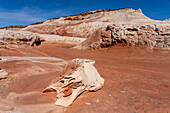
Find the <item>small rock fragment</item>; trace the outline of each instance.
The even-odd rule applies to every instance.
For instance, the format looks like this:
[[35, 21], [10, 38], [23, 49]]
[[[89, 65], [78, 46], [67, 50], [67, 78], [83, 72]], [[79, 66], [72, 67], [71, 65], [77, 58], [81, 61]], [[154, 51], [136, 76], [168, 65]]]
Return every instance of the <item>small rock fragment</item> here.
[[87, 105], [91, 105], [91, 103], [89, 102], [84, 103]]
[[64, 108], [64, 111], [68, 110], [66, 109], [68, 108]]
[[121, 92], [124, 93], [126, 92], [122, 90]]
[[101, 102], [97, 99], [96, 102], [97, 103]]
[[3, 79], [5, 79], [9, 77], [9, 75], [5, 70], [0, 68], [0, 80]]

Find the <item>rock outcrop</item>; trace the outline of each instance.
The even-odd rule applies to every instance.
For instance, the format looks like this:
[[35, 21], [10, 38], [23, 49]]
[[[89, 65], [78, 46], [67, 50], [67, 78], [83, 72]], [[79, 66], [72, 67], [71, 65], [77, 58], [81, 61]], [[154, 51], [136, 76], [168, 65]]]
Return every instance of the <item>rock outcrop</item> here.
[[57, 91], [57, 99], [55, 103], [56, 105], [60, 105], [66, 107], [67, 107], [72, 104], [75, 99], [82, 93], [85, 91], [96, 91], [102, 88], [102, 87], [104, 83], [104, 79], [100, 77], [99, 73], [93, 65], [94, 65], [95, 61], [86, 59], [72, 59], [65, 67], [63, 73], [60, 78], [60, 79], [55, 82], [53, 81], [51, 85], [44, 89], [43, 92]]
[[[23, 29], [23, 30], [45, 34], [49, 34], [65, 36], [76, 37], [80, 37], [87, 38], [87, 40], [81, 44], [75, 47], [75, 48], [82, 49], [94, 49], [106, 47], [112, 45], [114, 45], [118, 43], [124, 43], [131, 46], [138, 45], [147, 45], [147, 47], [151, 49], [155, 47], [157, 48], [161, 48], [168, 49], [169, 47], [169, 32], [170, 26], [169, 19], [163, 21], [153, 20], [146, 16], [142, 13], [141, 9], [136, 10], [129, 8], [125, 8], [123, 9], [113, 10], [107, 9], [109, 10], [102, 10], [90, 11], [75, 15], [70, 16], [51, 19], [49, 19], [45, 22], [37, 25], [31, 25]], [[102, 32], [106, 32], [106, 29], [110, 29], [112, 33], [111, 38], [104, 38], [103, 34], [98, 32], [104, 31]], [[109, 31], [107, 35], [111, 35], [109, 33]]]
[[113, 10], [102, 10], [90, 11], [76, 15], [69, 16], [65, 17], [62, 17], [54, 19], [49, 19], [45, 22], [41, 24], [35, 25], [31, 25], [23, 29], [23, 30], [30, 31], [38, 33], [47, 34], [53, 34], [65, 36], [83, 37], [87, 38], [88, 37], [95, 31], [98, 29], [107, 27], [110, 23], [134, 23], [138, 24], [153, 23], [161, 23], [161, 21], [156, 21], [149, 18], [144, 15], [140, 9], [139, 10], [135, 10], [128, 8], [123, 8], [125, 9]]
[[[125, 9], [111, 10], [110, 9], [102, 10], [90, 11], [75, 15], [51, 19], [49, 19], [45, 22], [34, 24], [24, 28], [17, 34], [11, 31], [10, 33], [5, 34], [5, 40], [14, 40], [10, 37], [15, 37], [17, 36], [16, 40], [20, 40], [16, 43], [26, 43], [32, 45], [36, 44], [36, 46], [40, 44], [42, 40], [40, 35], [34, 33], [45, 34], [54, 35], [53, 38], [56, 35], [74, 37], [87, 38], [87, 40], [81, 44], [80, 44], [74, 48], [81, 49], [96, 49], [106, 47], [120, 43], [123, 43], [129, 46], [140, 45], [145, 45], [150, 49], [154, 48], [158, 48], [169, 49], [169, 35], [170, 23], [169, 19], [163, 21], [153, 20], [146, 16], [142, 13], [141, 9], [136, 10], [129, 8], [123, 8]], [[9, 42], [2, 40], [0, 44], [3, 45], [10, 43], [15, 43], [13, 42]], [[34, 32], [29, 34], [28, 30], [29, 31]], [[109, 31], [106, 30], [111, 30], [111, 35]], [[0, 36], [4, 36], [1, 33]], [[30, 35], [25, 35], [25, 33], [28, 34]], [[19, 38], [17, 37], [19, 33]]]
[[127, 25], [123, 24], [119, 25], [113, 24], [114, 25], [109, 25], [107, 28], [108, 31], [109, 29], [112, 33], [112, 38], [113, 44], [122, 43], [124, 43], [129, 46], [142, 45], [142, 46], [146, 45], [149, 49], [158, 48], [170, 49], [170, 27], [161, 26], [153, 25], [131, 25], [133, 24]]
[[35, 33], [25, 31], [21, 31], [7, 30], [0, 30], [0, 45], [16, 44], [26, 44], [32, 46], [36, 45], [40, 45], [43, 40], [44, 42], [44, 38], [43, 38], [39, 35]]
[[82, 37], [86, 38], [90, 37], [93, 33], [94, 32], [99, 29], [103, 29], [107, 27], [107, 25], [111, 24], [111, 23], [130, 24], [134, 24], [132, 23], [139, 24], [166, 24], [169, 22], [165, 21], [159, 21], [153, 20], [144, 15], [140, 9], [136, 10], [128, 8], [123, 8], [125, 9], [111, 10], [102, 10], [90, 11], [75, 15], [53, 19], [49, 19], [45, 22], [37, 25], [31, 25], [23, 29], [23, 30], [30, 31], [38, 33], [47, 34], [54, 34], [64, 36]]
[[108, 31], [99, 29], [100, 30], [97, 30], [88, 38], [83, 42], [75, 47], [73, 48], [83, 50], [92, 49], [96, 49], [110, 47], [112, 45], [111, 32], [112, 31]]
[[120, 44], [120, 43], [129, 46], [145, 46], [150, 49], [156, 48], [169, 49], [170, 49], [170, 27], [166, 26], [148, 25], [144, 25], [126, 24], [111, 24], [113, 25], [108, 25], [104, 31], [104, 29], [102, 30], [100, 29], [95, 32], [85, 41], [73, 48], [84, 50], [89, 49], [96, 49], [110, 47], [110, 46]]

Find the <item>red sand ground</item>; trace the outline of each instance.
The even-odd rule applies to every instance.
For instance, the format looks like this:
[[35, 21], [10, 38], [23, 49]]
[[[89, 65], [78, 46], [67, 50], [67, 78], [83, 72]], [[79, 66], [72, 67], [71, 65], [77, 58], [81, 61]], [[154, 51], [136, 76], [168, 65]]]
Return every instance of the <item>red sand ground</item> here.
[[[162, 50], [148, 50], [139, 48], [117, 47], [112, 47], [108, 49], [104, 49], [92, 51], [90, 50], [83, 51], [70, 49], [73, 45], [58, 43], [50, 42], [46, 42], [41, 45], [37, 47], [29, 48], [19, 48], [15, 49], [10, 52], [11, 50], [6, 50], [0, 49], [0, 56], [50, 56], [60, 58], [66, 60], [71, 60], [75, 58], [81, 58], [92, 59], [96, 61], [95, 66], [101, 75], [105, 80], [104, 86], [101, 90], [81, 95], [73, 104], [73, 105], [63, 110], [63, 112], [70, 113], [111, 113], [115, 112], [128, 113], [143, 113], [147, 112], [152, 113], [166, 113], [170, 112], [170, 51]], [[39, 91], [31, 97], [27, 96], [24, 98], [18, 98], [17, 104], [29, 105], [31, 104], [35, 106], [42, 103], [49, 103], [53, 104], [55, 101], [54, 94], [41, 94], [42, 89], [54, 79], [56, 75], [54, 71], [50, 73], [46, 74], [43, 77], [38, 75], [31, 77], [26, 78], [20, 77], [19, 84], [15, 83], [14, 89], [10, 90], [0, 88], [1, 95], [5, 93], [9, 93], [11, 91], [19, 93], [23, 92], [23, 86], [25, 92], [29, 91], [29, 92]], [[7, 70], [11, 68], [12, 70], [12, 63], [5, 64], [0, 63], [1, 67]], [[54, 107], [48, 112], [50, 113], [54, 112]], [[32, 81], [40, 81], [36, 83]], [[48, 77], [49, 75], [53, 75], [49, 78]]]

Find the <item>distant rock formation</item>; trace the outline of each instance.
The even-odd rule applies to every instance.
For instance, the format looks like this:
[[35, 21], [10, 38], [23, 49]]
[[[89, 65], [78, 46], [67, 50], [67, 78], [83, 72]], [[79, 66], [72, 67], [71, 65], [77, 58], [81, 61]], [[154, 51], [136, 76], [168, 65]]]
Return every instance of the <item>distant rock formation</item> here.
[[30, 32], [26, 31], [22, 31], [6, 30], [0, 30], [0, 46], [5, 46], [11, 44], [25, 44], [30, 46], [39, 45], [40, 45], [43, 40], [44, 42], [44, 39], [40, 36], [37, 34]]
[[[128, 46], [145, 46], [150, 49], [157, 48], [170, 49], [170, 28], [166, 27], [159, 26], [153, 25], [141, 25], [123, 24], [113, 24], [107, 26], [106, 30], [98, 30], [91, 35], [87, 40], [73, 48], [85, 50], [86, 49], [96, 49], [109, 47], [113, 45], [116, 45], [121, 43]], [[109, 31], [111, 32], [108, 32]]]
[[100, 30], [95, 31], [92, 35], [83, 42], [80, 44], [74, 47], [76, 49], [84, 50], [91, 49], [96, 49], [110, 47], [112, 45], [111, 32], [112, 31], [107, 31], [99, 29]]
[[159, 21], [153, 20], [149, 18], [142, 13], [141, 9], [136, 10], [128, 8], [123, 8], [125, 9], [113, 10], [102, 10], [90, 11], [76, 15], [69, 16], [65, 17], [61, 17], [56, 19], [49, 19], [45, 22], [41, 24], [35, 25], [31, 25], [23, 29], [23, 30], [35, 32], [45, 34], [54, 34], [64, 36], [84, 37], [86, 38], [91, 36], [90, 35], [95, 31], [99, 29], [106, 28], [107, 26], [108, 25], [112, 23], [127, 24], [151, 24], [165, 24], [168, 22], [166, 21]]
[[[41, 43], [41, 39], [39, 35], [34, 33], [44, 34], [57, 35], [63, 36], [74, 37], [87, 38], [87, 40], [81, 44], [75, 47], [75, 48], [80, 49], [96, 49], [106, 47], [120, 43], [124, 43], [129, 46], [140, 45], [147, 45], [147, 47], [151, 49], [154, 48], [158, 48], [169, 49], [170, 27], [170, 23], [169, 19], [162, 21], [153, 20], [143, 14], [141, 9], [136, 10], [129, 8], [123, 8], [125, 9], [112, 10], [108, 9], [104, 10], [98, 10], [85, 12], [77, 15], [73, 15], [59, 18], [49, 19], [45, 22], [41, 22], [37, 24], [33, 24], [26, 27], [21, 30], [19, 34], [27, 33], [29, 31], [34, 32], [31, 34], [29, 34], [29, 36], [22, 35], [18, 36], [23, 38], [19, 38], [20, 42], [27, 43], [31, 45]], [[8, 40], [8, 36], [12, 37], [13, 36], [17, 36], [16, 33], [10, 32], [12, 33], [7, 33], [6, 38], [3, 38]], [[5, 45], [7, 43], [2, 40], [0, 43]], [[106, 29], [110, 29], [111, 33], [106, 31]], [[2, 36], [1, 34], [0, 32], [0, 36]], [[31, 43], [29, 42], [31, 39]]]
[[[100, 41], [107, 38], [101, 38], [104, 36], [99, 36], [99, 32], [103, 31], [104, 32], [110, 25], [110, 30], [112, 33], [111, 37], [112, 37], [111, 41], [108, 43], [113, 42], [111, 45], [117, 44], [114, 42], [122, 42], [123, 39], [125, 43], [126, 44], [131, 46], [138, 45], [146, 45], [143, 43], [147, 43], [147, 47], [151, 49], [155, 47], [168, 49], [169, 47], [169, 34], [170, 24], [169, 19], [162, 21], [153, 20], [149, 18], [142, 13], [141, 9], [136, 10], [129, 8], [125, 8], [123, 9], [113, 10], [107, 9], [109, 10], [102, 10], [90, 11], [75, 15], [53, 19], [49, 19], [45, 22], [41, 24], [35, 25], [31, 25], [23, 29], [23, 30], [40, 33], [45, 34], [51, 34], [64, 36], [88, 38], [87, 40], [80, 45], [79, 44], [76, 48], [80, 49], [101, 48], [107, 46], [106, 41]], [[135, 29], [138, 31], [133, 31]], [[94, 42], [91, 41], [94, 40]]]
[[161, 26], [153, 25], [129, 25], [121, 24], [123, 25], [118, 25], [112, 24], [114, 25], [109, 25], [107, 28], [108, 31], [109, 29], [112, 33], [112, 42], [113, 40], [114, 44], [119, 43], [125, 43], [127, 45], [131, 46], [140, 45], [138, 46], [142, 45], [142, 46], [146, 45], [149, 49], [158, 48], [170, 49], [170, 28]]

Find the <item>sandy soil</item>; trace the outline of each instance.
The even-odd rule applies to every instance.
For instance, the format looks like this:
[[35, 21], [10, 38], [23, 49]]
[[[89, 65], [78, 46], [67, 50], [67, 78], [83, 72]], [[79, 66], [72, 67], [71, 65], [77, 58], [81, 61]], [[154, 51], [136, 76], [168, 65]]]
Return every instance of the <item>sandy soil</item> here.
[[[157, 113], [166, 113], [170, 112], [170, 51], [162, 50], [148, 50], [140, 48], [135, 48], [123, 47], [119, 46], [106, 49], [102, 49], [93, 51], [88, 50], [84, 51], [71, 49], [74, 45], [51, 42], [46, 42], [41, 45], [36, 47], [30, 47], [18, 48], [10, 50], [0, 49], [0, 56], [20, 56], [53, 57], [60, 58], [66, 60], [71, 60], [75, 58], [81, 58], [92, 59], [96, 61], [95, 66], [101, 75], [105, 80], [104, 87], [100, 90], [96, 92], [92, 92], [82, 95], [68, 108], [59, 107], [52, 104], [55, 102], [55, 94], [51, 93], [47, 94], [41, 94], [42, 89], [50, 83], [50, 81], [59, 76], [59, 71], [54, 70], [48, 65], [44, 65], [46, 71], [37, 75], [34, 75], [27, 77], [26, 71], [24, 76], [22, 75], [15, 76], [15, 72], [19, 71], [24, 68], [30, 65], [36, 65], [26, 62], [26, 64], [16, 66], [16, 62], [12, 62], [0, 63], [0, 67], [8, 71], [13, 77], [7, 80], [0, 80], [0, 94], [2, 98], [13, 96], [10, 92], [14, 92], [16, 97], [14, 103], [19, 106], [18, 110], [27, 112], [31, 109], [35, 109], [31, 112], [37, 112], [39, 111], [49, 113], [57, 112], [76, 113], [114, 113], [112, 112], [131, 113], [135, 112], [142, 113], [150, 112]], [[8, 84], [5, 88], [4, 83], [8, 82]], [[36, 66], [41, 67], [38, 63]], [[20, 70], [15, 70], [19, 68]], [[50, 69], [49, 73], [45, 73], [49, 71]]]

